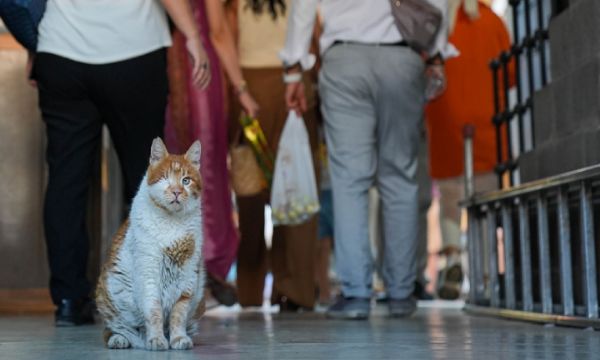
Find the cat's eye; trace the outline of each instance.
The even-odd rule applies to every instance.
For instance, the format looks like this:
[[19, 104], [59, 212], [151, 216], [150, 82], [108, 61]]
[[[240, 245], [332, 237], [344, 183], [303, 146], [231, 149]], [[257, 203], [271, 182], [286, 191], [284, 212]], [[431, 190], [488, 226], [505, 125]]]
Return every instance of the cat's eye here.
[[191, 181], [191, 178], [189, 177], [184, 177], [182, 180], [182, 184], [185, 186], [189, 185]]

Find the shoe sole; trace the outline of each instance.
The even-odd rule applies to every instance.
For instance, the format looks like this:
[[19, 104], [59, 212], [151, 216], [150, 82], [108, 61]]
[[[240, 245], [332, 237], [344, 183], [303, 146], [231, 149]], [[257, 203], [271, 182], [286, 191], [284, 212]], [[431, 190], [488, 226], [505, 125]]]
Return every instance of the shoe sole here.
[[327, 312], [326, 314], [327, 318], [341, 320], [363, 320], [368, 319], [370, 313], [366, 313], [362, 311], [347, 311], [345, 312], [339, 313], [335, 313]]

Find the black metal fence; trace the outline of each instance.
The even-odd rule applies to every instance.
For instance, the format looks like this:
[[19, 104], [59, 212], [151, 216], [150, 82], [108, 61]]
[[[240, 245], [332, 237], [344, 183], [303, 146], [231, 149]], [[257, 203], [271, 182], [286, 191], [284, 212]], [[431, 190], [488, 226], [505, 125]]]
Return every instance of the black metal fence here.
[[[566, 6], [563, 1], [539, 0], [509, 0], [512, 13], [513, 45], [490, 62], [490, 68], [493, 76], [494, 106], [495, 113], [492, 120], [496, 128], [497, 160], [495, 171], [498, 176], [499, 189], [503, 187], [503, 179], [508, 174], [509, 186], [513, 185], [515, 181], [514, 172], [518, 169], [519, 161], [519, 155], [534, 146], [533, 141], [533, 94], [548, 83], [549, 79], [548, 34], [548, 26], [550, 14], [555, 14]], [[511, 84], [515, 85], [515, 93], [511, 95]], [[509, 70], [514, 66], [514, 74]]]
[[474, 196], [463, 203], [468, 213], [469, 274], [470, 288], [467, 310], [472, 312], [545, 323], [552, 323], [574, 326], [600, 328], [599, 307], [600, 291], [597, 260], [600, 252], [596, 237], [600, 229], [600, 165], [556, 176], [507, 189]]
[[[473, 190], [472, 131], [465, 131], [465, 159], [466, 199], [462, 204], [468, 215], [467, 239], [469, 258], [469, 278], [470, 290], [466, 310], [475, 313], [546, 323], [600, 329], [600, 281], [598, 260], [600, 253], [600, 164], [523, 184], [514, 184], [518, 178], [514, 173], [519, 168], [519, 155], [533, 147], [533, 94], [551, 80], [548, 70], [548, 24], [550, 15], [566, 9], [567, 0], [512, 0], [514, 45], [490, 64], [493, 73], [495, 114], [493, 118], [496, 129], [498, 160], [496, 170], [501, 188], [506, 177], [510, 178], [510, 189], [475, 194]], [[514, 74], [508, 70], [515, 62]], [[510, 85], [516, 84], [516, 89], [511, 93]]]

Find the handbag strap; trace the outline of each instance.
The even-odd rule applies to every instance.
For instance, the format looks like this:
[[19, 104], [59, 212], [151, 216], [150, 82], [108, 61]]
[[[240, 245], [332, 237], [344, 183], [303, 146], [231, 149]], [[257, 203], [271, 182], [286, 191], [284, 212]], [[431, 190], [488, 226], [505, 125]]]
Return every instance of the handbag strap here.
[[236, 124], [236, 129], [234, 135], [234, 137], [232, 139], [231, 147], [235, 147], [244, 143], [243, 139], [244, 139], [243, 131], [243, 127], [240, 123]]

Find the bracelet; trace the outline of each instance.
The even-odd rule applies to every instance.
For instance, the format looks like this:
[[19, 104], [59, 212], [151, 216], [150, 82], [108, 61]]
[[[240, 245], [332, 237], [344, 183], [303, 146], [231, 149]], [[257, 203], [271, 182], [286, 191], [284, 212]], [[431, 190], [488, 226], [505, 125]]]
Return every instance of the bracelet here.
[[236, 89], [236, 94], [238, 97], [247, 91], [247, 85], [246, 81], [243, 80], [238, 86]]
[[301, 70], [302, 68], [300, 62], [295, 62], [297, 63], [289, 64], [285, 64], [284, 62], [284, 69], [287, 73], [289, 70], [296, 69]]
[[283, 76], [283, 81], [285, 84], [296, 83], [301, 81], [302, 79], [302, 73], [300, 72], [297, 72], [293, 73], [284, 73]]

